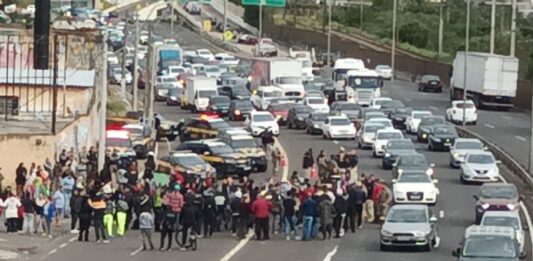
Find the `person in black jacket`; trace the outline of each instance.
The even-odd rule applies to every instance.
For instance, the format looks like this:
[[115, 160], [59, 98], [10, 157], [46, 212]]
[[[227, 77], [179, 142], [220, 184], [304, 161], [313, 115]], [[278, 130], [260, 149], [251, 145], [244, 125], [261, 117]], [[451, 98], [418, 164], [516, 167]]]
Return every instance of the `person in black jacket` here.
[[[177, 219], [178, 219], [177, 214], [173, 212], [170, 208], [171, 207], [166, 207], [164, 211], [164, 215], [163, 222], [161, 230], [160, 246], [159, 250], [162, 251], [170, 251], [172, 246], [172, 241], [173, 239], [172, 235], [176, 227]], [[164, 248], [164, 242], [167, 237], [168, 241], [167, 248]]]
[[313, 168], [314, 164], [314, 160], [313, 153], [311, 148], [309, 148], [308, 151], [305, 152], [303, 158], [303, 169], [305, 170], [306, 174], [306, 178], [311, 178], [311, 169]]
[[[187, 241], [189, 230], [190, 229], [194, 229], [197, 223], [200, 214], [198, 209], [194, 202], [188, 201], [186, 201], [186, 202], [182, 209], [181, 213], [180, 220], [182, 227], [182, 245], [186, 246], [188, 242]], [[187, 250], [183, 247], [179, 250], [185, 251], [183, 250]]]
[[154, 177], [153, 171], [154, 172], [156, 168], [156, 165], [153, 152], [148, 152], [147, 156], [147, 160], [145, 164], [145, 168], [143, 178], [144, 179], [152, 180]]
[[363, 205], [366, 200], [367, 195], [363, 190], [361, 182], [357, 182], [355, 186], [349, 187], [348, 196], [347, 223], [345, 223], [345, 229], [348, 230], [348, 227], [355, 234], [356, 222], [357, 217], [357, 226], [362, 229], [362, 215]]
[[78, 237], [78, 241], [82, 241], [88, 242], [89, 240], [89, 230], [91, 222], [92, 216], [92, 209], [88, 202], [89, 198], [86, 194], [84, 190], [80, 192], [81, 204], [78, 215], [80, 222]]
[[71, 233], [78, 233], [78, 231], [76, 227], [81, 209], [82, 205], [82, 198], [80, 195], [80, 191], [79, 189], [75, 189], [71, 198], [70, 199], [70, 203], [69, 201], [71, 212]]
[[217, 222], [217, 206], [215, 200], [214, 201], [215, 191], [211, 188], [206, 190], [205, 190], [203, 194], [205, 198], [203, 209], [204, 227], [204, 237], [209, 238], [207, 237], [211, 237], [215, 229]]
[[348, 196], [347, 192], [340, 188], [336, 191], [334, 206], [337, 214], [334, 218], [334, 222], [333, 224], [336, 235], [335, 238], [339, 238], [343, 236], [344, 232], [344, 228], [343, 225], [345, 222], [346, 215], [348, 208]]

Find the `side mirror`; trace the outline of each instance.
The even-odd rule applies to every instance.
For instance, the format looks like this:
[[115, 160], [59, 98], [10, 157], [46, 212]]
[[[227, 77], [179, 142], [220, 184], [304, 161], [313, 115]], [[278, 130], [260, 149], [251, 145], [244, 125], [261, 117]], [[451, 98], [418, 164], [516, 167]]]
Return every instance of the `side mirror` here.
[[430, 166], [432, 168], [433, 168], [437, 165], [435, 163], [431, 163]]
[[488, 150], [490, 149], [486, 146], [484, 146], [483, 148], [484, 150]]
[[210, 155], [210, 152], [209, 151], [205, 151], [203, 154], [203, 155], [208, 156]]
[[392, 179], [391, 182], [393, 183], [397, 183], [397, 180], [396, 179]]
[[438, 219], [437, 218], [436, 216], [432, 216], [429, 220], [430, 223], [436, 223]]
[[479, 196], [475, 194], [474, 193], [473, 197], [476, 201], [479, 200]]
[[501, 164], [503, 162], [500, 160], [496, 160], [496, 164]]
[[438, 182], [438, 180], [437, 179], [433, 179], [432, 182], [433, 184], [437, 184]]
[[461, 248], [458, 248], [452, 251], [452, 256], [457, 257], [459, 257], [460, 249]]
[[529, 228], [527, 224], [526, 224], [522, 226], [522, 229], [525, 231], [529, 231]]
[[521, 252], [519, 255], [519, 259], [525, 259], [527, 256], [527, 252], [523, 251], [525, 252]]

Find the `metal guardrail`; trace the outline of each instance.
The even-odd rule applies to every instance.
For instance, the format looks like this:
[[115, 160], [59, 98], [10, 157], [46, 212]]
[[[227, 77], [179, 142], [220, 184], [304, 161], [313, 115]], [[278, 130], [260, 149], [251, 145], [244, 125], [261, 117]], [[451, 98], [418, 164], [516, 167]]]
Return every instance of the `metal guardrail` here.
[[533, 178], [525, 168], [511, 156], [511, 155], [495, 144], [476, 133], [464, 128], [460, 126], [456, 126], [458, 133], [461, 137], [472, 138], [476, 138], [483, 142], [494, 155], [497, 159], [501, 161], [513, 174], [517, 176], [524, 181], [530, 186], [533, 186]]

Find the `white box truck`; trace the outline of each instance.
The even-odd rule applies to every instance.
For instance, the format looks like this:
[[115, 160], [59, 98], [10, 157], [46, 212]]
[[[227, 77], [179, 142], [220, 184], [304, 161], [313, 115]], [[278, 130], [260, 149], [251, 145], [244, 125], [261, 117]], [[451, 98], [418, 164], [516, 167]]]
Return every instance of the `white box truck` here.
[[181, 107], [190, 109], [193, 112], [200, 111], [204, 111], [207, 109], [211, 97], [218, 95], [218, 91], [217, 86], [216, 79], [203, 76], [199, 76], [197, 77], [191, 77], [187, 79], [186, 86], [185, 95], [182, 96], [182, 100]]
[[[467, 98], [473, 100], [477, 108], [490, 107], [506, 110], [513, 107], [512, 98], [516, 96], [519, 60], [514, 57], [484, 53], [470, 52], [466, 58], [467, 64], [466, 77], [466, 82]], [[453, 70], [450, 82], [450, 96], [451, 100], [459, 100], [463, 99], [465, 72], [465, 56], [464, 52], [457, 52], [456, 56], [453, 62]]]
[[271, 85], [275, 83], [276, 78], [283, 77], [302, 77], [302, 62], [289, 58], [253, 58], [252, 63], [252, 68], [249, 76], [250, 84], [250, 89], [256, 89], [260, 86], [266, 86]]

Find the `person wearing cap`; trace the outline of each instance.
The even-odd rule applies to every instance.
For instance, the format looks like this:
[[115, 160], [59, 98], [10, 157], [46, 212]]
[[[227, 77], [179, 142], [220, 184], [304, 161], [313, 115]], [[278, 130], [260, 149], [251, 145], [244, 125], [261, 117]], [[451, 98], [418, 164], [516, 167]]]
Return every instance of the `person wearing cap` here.
[[177, 221], [176, 226], [179, 222], [180, 214], [184, 205], [185, 201], [183, 196], [180, 192], [182, 186], [178, 183], [176, 183], [172, 189], [172, 190], [167, 192], [163, 198], [163, 205], [169, 207], [171, 211], [175, 214], [177, 218], [176, 223]]
[[302, 166], [305, 171], [306, 175], [306, 179], [307, 178], [311, 179], [311, 170], [314, 166], [314, 160], [313, 153], [311, 148], [310, 148], [304, 153]]
[[257, 240], [269, 240], [269, 217], [272, 207], [272, 203], [266, 199], [266, 191], [263, 191], [253, 203], [251, 209], [255, 217], [255, 232]]

